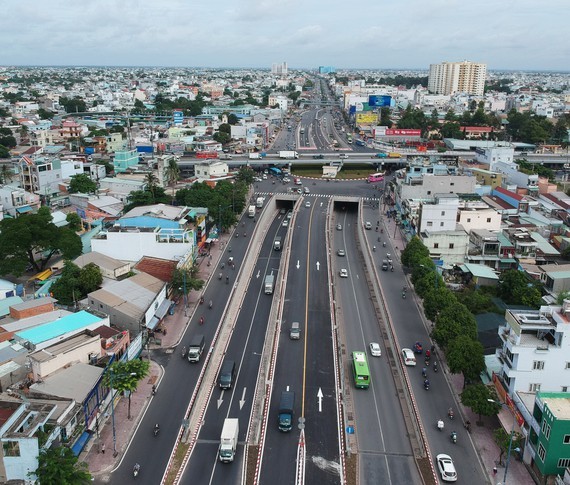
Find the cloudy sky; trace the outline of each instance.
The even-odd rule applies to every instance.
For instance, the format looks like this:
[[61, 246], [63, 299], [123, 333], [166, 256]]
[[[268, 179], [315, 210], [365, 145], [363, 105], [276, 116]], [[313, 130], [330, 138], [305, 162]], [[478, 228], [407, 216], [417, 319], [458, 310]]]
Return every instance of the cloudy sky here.
[[273, 62], [287, 61], [290, 67], [310, 68], [320, 65], [331, 65], [340, 68], [428, 68], [430, 63], [467, 60], [487, 63], [489, 69], [570, 70], [570, 0], [359, 0], [160, 0], [0, 0], [3, 22], [0, 31], [0, 65], [94, 65], [145, 66], [270, 67]]

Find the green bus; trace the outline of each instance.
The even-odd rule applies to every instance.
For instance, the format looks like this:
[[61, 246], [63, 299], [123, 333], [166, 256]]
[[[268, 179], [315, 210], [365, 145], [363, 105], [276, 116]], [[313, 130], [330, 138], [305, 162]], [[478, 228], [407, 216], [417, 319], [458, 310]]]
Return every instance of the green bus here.
[[361, 351], [353, 351], [352, 356], [353, 372], [355, 384], [356, 387], [366, 389], [369, 387], [370, 379], [370, 374], [366, 357], [366, 353]]

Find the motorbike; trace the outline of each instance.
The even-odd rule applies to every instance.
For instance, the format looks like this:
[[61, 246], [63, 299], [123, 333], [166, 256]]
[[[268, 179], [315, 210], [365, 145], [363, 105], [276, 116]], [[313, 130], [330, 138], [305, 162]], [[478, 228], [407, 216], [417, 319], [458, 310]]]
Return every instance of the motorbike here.
[[433, 368], [434, 372], [438, 372], [438, 366], [437, 362], [434, 362]]
[[229, 278], [230, 277], [226, 276], [226, 284], [230, 283], [229, 282]]
[[140, 465], [138, 463], [134, 465], [133, 471], [133, 475], [135, 478], [138, 476], [140, 469]]
[[236, 238], [239, 237], [239, 234], [236, 230], [235, 235]]
[[454, 412], [452, 408], [449, 408], [448, 412], [448, 416], [452, 421], [454, 417]]
[[204, 296], [200, 297], [199, 304], [203, 304], [204, 302], [204, 297], [202, 297]]
[[376, 250], [376, 246], [373, 246], [373, 252], [377, 251]]
[[383, 247], [386, 247], [386, 242], [383, 242]]
[[222, 262], [221, 265], [221, 269], [224, 269], [225, 267], [225, 263]]
[[157, 389], [156, 390], [156, 385], [153, 385], [152, 387], [152, 391], [151, 389], [152, 396], [156, 395]]
[[156, 423], [154, 429], [153, 433], [154, 431], [154, 436], [157, 436], [160, 430], [158, 423], [157, 425]]
[[204, 318], [205, 317], [201, 316], [199, 322], [200, 325], [203, 325], [204, 323]]
[[437, 427], [439, 431], [443, 431], [444, 427], [444, 421], [440, 419], [439, 421], [438, 419]]
[[405, 299], [406, 297], [406, 293], [404, 292], [402, 292], [402, 298]]
[[425, 390], [429, 390], [430, 386], [429, 380], [425, 379], [427, 380], [424, 380], [424, 388]]
[[220, 280], [221, 280], [223, 275], [221, 274], [223, 273], [219, 273], [218, 278]]
[[243, 235], [244, 239], [247, 235], [246, 232], [244, 232]]
[[213, 303], [211, 299], [209, 302], [209, 309], [212, 309]]
[[375, 230], [376, 230], [377, 233], [378, 231], [378, 227], [377, 226]]
[[395, 271], [394, 270], [394, 268], [392, 265], [390, 268], [391, 272]]
[[452, 442], [455, 443], [457, 442], [457, 433], [454, 431], [453, 431], [450, 436]]
[[471, 432], [471, 423], [468, 419], [464, 424], [464, 428], [469, 432]]
[[181, 355], [183, 359], [186, 357], [186, 349], [185, 345], [182, 349]]
[[427, 376], [427, 369], [424, 367], [422, 370], [422, 377], [426, 378]]

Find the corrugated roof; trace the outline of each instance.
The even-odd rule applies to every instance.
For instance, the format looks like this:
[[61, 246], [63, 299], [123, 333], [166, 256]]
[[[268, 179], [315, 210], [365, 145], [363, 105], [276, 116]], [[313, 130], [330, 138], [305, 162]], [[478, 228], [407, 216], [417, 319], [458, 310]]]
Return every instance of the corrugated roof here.
[[102, 321], [102, 319], [86, 311], [81, 311], [63, 317], [57, 320], [25, 330], [15, 333], [19, 338], [25, 341], [28, 341], [34, 344], [39, 344], [82, 328], [86, 327], [91, 324]]
[[74, 263], [81, 268], [82, 268], [88, 264], [93, 263], [102, 268], [113, 271], [113, 270], [121, 268], [128, 264], [116, 259], [95, 251], [92, 251], [81, 255], [73, 261]]
[[41, 394], [61, 397], [73, 399], [78, 403], [82, 403], [93, 388], [104, 371], [102, 368], [85, 364], [79, 363], [67, 368], [62, 369], [44, 379], [44, 382], [31, 385], [30, 390]]
[[498, 280], [499, 278], [491, 268], [485, 265], [465, 263], [462, 265], [464, 267], [472, 274], [476, 277], [486, 278], [487, 279]]

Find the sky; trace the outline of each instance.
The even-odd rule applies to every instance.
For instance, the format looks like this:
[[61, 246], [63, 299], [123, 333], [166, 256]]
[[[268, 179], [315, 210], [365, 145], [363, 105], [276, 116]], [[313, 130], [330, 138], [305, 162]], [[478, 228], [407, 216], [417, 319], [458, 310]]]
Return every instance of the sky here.
[[355, 2], [340, 0], [0, 0], [0, 8], [4, 18], [0, 32], [0, 65], [60, 65], [234, 67], [270, 68], [272, 63], [286, 61], [290, 68], [313, 68], [323, 65], [337, 68], [400, 69], [428, 69], [431, 63], [468, 60], [488, 64], [488, 69], [570, 71], [570, 0], [361, 0]]

